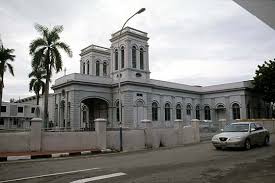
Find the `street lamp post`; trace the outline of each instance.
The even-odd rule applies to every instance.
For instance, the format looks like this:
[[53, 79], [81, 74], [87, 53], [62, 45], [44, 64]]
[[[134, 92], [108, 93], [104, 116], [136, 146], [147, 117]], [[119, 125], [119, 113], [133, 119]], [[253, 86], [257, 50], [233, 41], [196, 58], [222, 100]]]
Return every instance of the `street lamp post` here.
[[[119, 76], [118, 87], [119, 103], [119, 116], [120, 132], [120, 151], [123, 151], [122, 138], [122, 107], [121, 90], [121, 63], [120, 63], [119, 67], [119, 71], [118, 78]], [[118, 43], [118, 52], [119, 50], [119, 44], [122, 32], [123, 29], [128, 21], [135, 16], [135, 15], [140, 14], [146, 10], [145, 8], [142, 8], [126, 20], [121, 29], [119, 34]]]

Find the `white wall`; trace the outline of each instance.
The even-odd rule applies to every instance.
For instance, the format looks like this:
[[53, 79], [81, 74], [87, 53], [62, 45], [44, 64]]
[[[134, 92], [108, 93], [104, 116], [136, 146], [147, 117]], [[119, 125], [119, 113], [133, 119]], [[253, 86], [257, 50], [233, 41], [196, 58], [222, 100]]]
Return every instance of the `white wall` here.
[[23, 152], [30, 151], [30, 136], [29, 132], [10, 132], [8, 133], [0, 133], [0, 152]]
[[95, 148], [97, 147], [96, 134], [95, 132], [43, 132], [42, 135], [42, 147], [41, 145], [42, 151], [54, 151], [73, 150], [82, 150]]
[[[124, 130], [123, 133], [123, 150], [128, 151], [132, 150], [145, 149], [145, 139], [144, 130]], [[120, 132], [118, 131], [107, 131], [107, 148], [119, 150], [120, 148]]]
[[[180, 145], [193, 143], [197, 143], [200, 141], [199, 136], [199, 128], [192, 123], [193, 126], [189, 126], [181, 128], [150, 128], [135, 130], [123, 130], [123, 147], [124, 151], [130, 151], [143, 149], [150, 148], [159, 148], [160, 146], [169, 147]], [[41, 151], [53, 151], [76, 150], [86, 150], [90, 149], [99, 148], [98, 139], [100, 135], [98, 137], [95, 132], [88, 131], [90, 132], [41, 132], [41, 146], [39, 143], [39, 148], [41, 147]], [[0, 133], [0, 152], [23, 152], [30, 151], [30, 145], [37, 141], [36, 137], [30, 140], [30, 132], [22, 132], [20, 133]], [[119, 150], [120, 146], [119, 131], [107, 131], [106, 138], [107, 148]]]

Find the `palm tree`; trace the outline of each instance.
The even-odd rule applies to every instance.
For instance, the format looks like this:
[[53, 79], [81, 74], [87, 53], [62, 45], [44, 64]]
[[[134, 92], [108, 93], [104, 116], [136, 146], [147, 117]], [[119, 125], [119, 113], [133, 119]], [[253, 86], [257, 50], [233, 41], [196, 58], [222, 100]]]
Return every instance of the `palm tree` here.
[[[4, 85], [4, 74], [8, 67], [9, 72], [14, 76], [13, 66], [8, 62], [10, 61], [14, 61], [15, 55], [11, 54], [14, 52], [14, 49], [3, 48], [5, 47], [2, 45], [0, 45], [0, 107], [2, 104], [2, 97]], [[1, 109], [0, 111], [0, 117], [1, 115]]]
[[31, 42], [29, 47], [30, 49], [30, 53], [33, 57], [32, 63], [33, 67], [38, 66], [44, 69], [46, 73], [45, 93], [44, 102], [44, 124], [46, 128], [48, 125], [48, 105], [49, 85], [52, 74], [52, 72], [54, 69], [57, 73], [62, 70], [62, 59], [61, 55], [59, 51], [60, 49], [66, 52], [69, 57], [72, 57], [72, 52], [69, 46], [65, 43], [60, 41], [60, 37], [59, 35], [63, 30], [63, 26], [54, 26], [50, 31], [47, 27], [37, 24], [36, 23], [35, 28], [40, 34], [41, 36]]
[[45, 82], [42, 80], [46, 79], [46, 74], [45, 70], [42, 69], [38, 67], [37, 67], [35, 68], [34, 68], [32, 72], [29, 74], [29, 78], [31, 78], [31, 80], [29, 84], [29, 89], [30, 91], [34, 91], [36, 96], [37, 102], [36, 104], [39, 105], [39, 96], [40, 98], [39, 94], [41, 89], [42, 91], [41, 95], [42, 94], [43, 96], [45, 89]]

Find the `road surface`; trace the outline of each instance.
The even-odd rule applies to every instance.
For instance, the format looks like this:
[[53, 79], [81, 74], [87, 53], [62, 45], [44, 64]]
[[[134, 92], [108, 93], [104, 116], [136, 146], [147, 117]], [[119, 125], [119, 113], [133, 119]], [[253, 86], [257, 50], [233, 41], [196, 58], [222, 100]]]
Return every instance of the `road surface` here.
[[66, 158], [5, 162], [0, 163], [0, 183], [8, 182], [25, 183], [33, 183], [37, 182], [42, 183], [78, 183], [93, 182], [104, 183], [108, 182], [117, 183], [146, 183], [151, 182], [160, 183], [175, 182], [180, 183], [184, 182], [193, 183], [202, 183], [211, 182], [216, 183], [221, 182], [225, 183], [234, 182], [262, 182], [274, 182], [275, 178], [275, 134], [271, 138], [271, 145], [267, 147], [256, 147], [249, 151], [233, 150], [216, 151], [210, 143], [206, 142], [199, 144], [173, 148], [167, 148], [156, 150], [110, 154], [94, 156], [82, 156]]

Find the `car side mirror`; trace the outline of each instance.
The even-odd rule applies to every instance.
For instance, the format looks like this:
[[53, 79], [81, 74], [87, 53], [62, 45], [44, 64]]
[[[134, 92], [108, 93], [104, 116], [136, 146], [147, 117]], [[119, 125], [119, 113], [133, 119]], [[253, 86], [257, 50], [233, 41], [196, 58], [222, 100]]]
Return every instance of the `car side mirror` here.
[[250, 132], [251, 131], [252, 132], [257, 130], [255, 128], [251, 128]]

